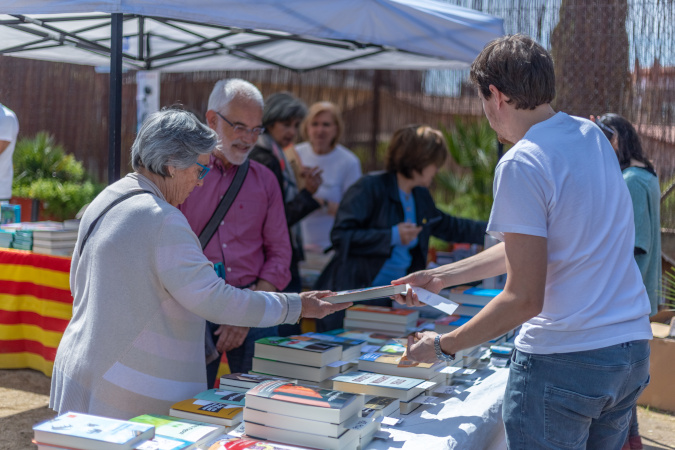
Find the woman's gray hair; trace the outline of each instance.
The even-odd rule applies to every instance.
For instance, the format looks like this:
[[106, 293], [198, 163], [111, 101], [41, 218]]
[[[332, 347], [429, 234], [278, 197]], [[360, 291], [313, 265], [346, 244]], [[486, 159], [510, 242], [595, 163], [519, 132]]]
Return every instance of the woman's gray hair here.
[[232, 78], [218, 81], [215, 85], [209, 97], [208, 106], [208, 110], [221, 111], [226, 115], [228, 111], [230, 102], [235, 98], [242, 98], [257, 102], [262, 110], [264, 103], [262, 95], [258, 89], [252, 84], [245, 80]]
[[264, 127], [269, 128], [274, 122], [296, 119], [303, 120], [307, 114], [307, 107], [304, 102], [288, 92], [280, 92], [270, 95], [266, 100], [263, 114], [262, 123]]
[[199, 155], [209, 153], [213, 150], [219, 140], [216, 132], [200, 122], [195, 115], [187, 111], [173, 108], [166, 108], [149, 116], [143, 124], [131, 148], [132, 166], [134, 170], [144, 167], [151, 172], [163, 176], [168, 176], [167, 166], [173, 166], [179, 169], [185, 169], [195, 164]]

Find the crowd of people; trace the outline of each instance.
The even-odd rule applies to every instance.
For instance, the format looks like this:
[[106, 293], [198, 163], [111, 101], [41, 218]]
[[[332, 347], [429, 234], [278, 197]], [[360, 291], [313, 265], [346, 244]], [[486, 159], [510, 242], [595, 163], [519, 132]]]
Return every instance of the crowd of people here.
[[[472, 65], [471, 74], [487, 116], [500, 141], [514, 144], [496, 167], [493, 209], [488, 223], [448, 215], [437, 208], [428, 189], [437, 172], [446, 162], [448, 151], [442, 132], [422, 123], [402, 127], [392, 135], [382, 171], [363, 175], [358, 157], [340, 143], [345, 128], [338, 106], [326, 101], [308, 106], [288, 92], [273, 93], [266, 100], [253, 84], [236, 78], [217, 82], [209, 98], [205, 125], [184, 109], [165, 109], [147, 117], [131, 149], [133, 173], [107, 187], [90, 205], [83, 216], [70, 274], [74, 314], [62, 338], [54, 365], [50, 405], [56, 411], [80, 411], [125, 419], [143, 413], [166, 413], [170, 405], [214, 385], [221, 354], [225, 353], [232, 372], [249, 372], [256, 338], [297, 333], [299, 318], [316, 318], [319, 331], [341, 328], [345, 304], [335, 305], [322, 299], [334, 291], [406, 282], [438, 293], [442, 288], [507, 273], [504, 290], [467, 324], [443, 336], [430, 332], [409, 336], [409, 359], [420, 361], [451, 360], [456, 351], [482, 343], [520, 326], [503, 408], [508, 448], [640, 448], [634, 404], [649, 378], [649, 315], [655, 313], [660, 273], [658, 180], [629, 121], [611, 113], [585, 120], [552, 110], [556, 84], [551, 56], [527, 36], [514, 35], [490, 42]], [[453, 242], [483, 244], [486, 232], [502, 242], [476, 256], [426, 271], [430, 236]], [[299, 265], [308, 250], [332, 254], [312, 291], [302, 293]], [[374, 304], [420, 306], [417, 296], [411, 291], [391, 299], [376, 300]]]

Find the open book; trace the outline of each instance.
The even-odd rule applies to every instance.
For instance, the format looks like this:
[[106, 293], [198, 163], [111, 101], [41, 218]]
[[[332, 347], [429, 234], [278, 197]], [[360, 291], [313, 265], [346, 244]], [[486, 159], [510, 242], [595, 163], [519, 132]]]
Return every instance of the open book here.
[[340, 291], [332, 296], [321, 298], [324, 300], [333, 303], [340, 303], [361, 301], [393, 296], [393, 295], [406, 293], [409, 285], [405, 284], [403, 285], [393, 285], [358, 289], [352, 290]]

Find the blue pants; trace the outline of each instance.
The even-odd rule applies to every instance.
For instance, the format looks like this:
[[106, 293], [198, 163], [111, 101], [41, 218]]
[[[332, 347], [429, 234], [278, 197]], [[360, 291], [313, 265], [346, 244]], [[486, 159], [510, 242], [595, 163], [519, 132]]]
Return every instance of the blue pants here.
[[[265, 337], [277, 335], [277, 326], [265, 328], [251, 328], [242, 345], [230, 351], [226, 352], [229, 366], [231, 373], [248, 373], [252, 367], [252, 361], [254, 353], [254, 345], [256, 340]], [[217, 376], [218, 368], [220, 364], [220, 358], [208, 364], [207, 365], [207, 386], [211, 389], [213, 387]], [[212, 334], [221, 326], [207, 321], [207, 328], [210, 329], [214, 342], [217, 342], [218, 336]]]
[[529, 354], [518, 351], [514, 352], [511, 363], [509, 377], [504, 399], [503, 414], [508, 448], [512, 450], [519, 449], [588, 449], [619, 450], [626, 441], [633, 407], [640, 394], [649, 382], [649, 341], [640, 340], [589, 351], [544, 355]]

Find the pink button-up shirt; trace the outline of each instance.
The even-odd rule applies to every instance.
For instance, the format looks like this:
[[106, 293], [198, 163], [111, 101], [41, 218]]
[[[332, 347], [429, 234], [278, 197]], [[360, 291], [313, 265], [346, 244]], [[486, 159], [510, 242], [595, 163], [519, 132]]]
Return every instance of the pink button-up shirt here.
[[[291, 279], [290, 271], [291, 249], [281, 192], [276, 178], [270, 170], [256, 161], [250, 161], [249, 171], [236, 198], [204, 252], [206, 257], [213, 263], [221, 262], [225, 265], [226, 283], [235, 286], [245, 286], [255, 282], [260, 278], [272, 283], [278, 290], [284, 289]], [[207, 174], [201, 187], [197, 187], [179, 208], [186, 217], [197, 237], [208, 222], [224, 194], [232, 182], [238, 166], [234, 166], [224, 169], [222, 162], [212, 155], [209, 165], [211, 171]]]

